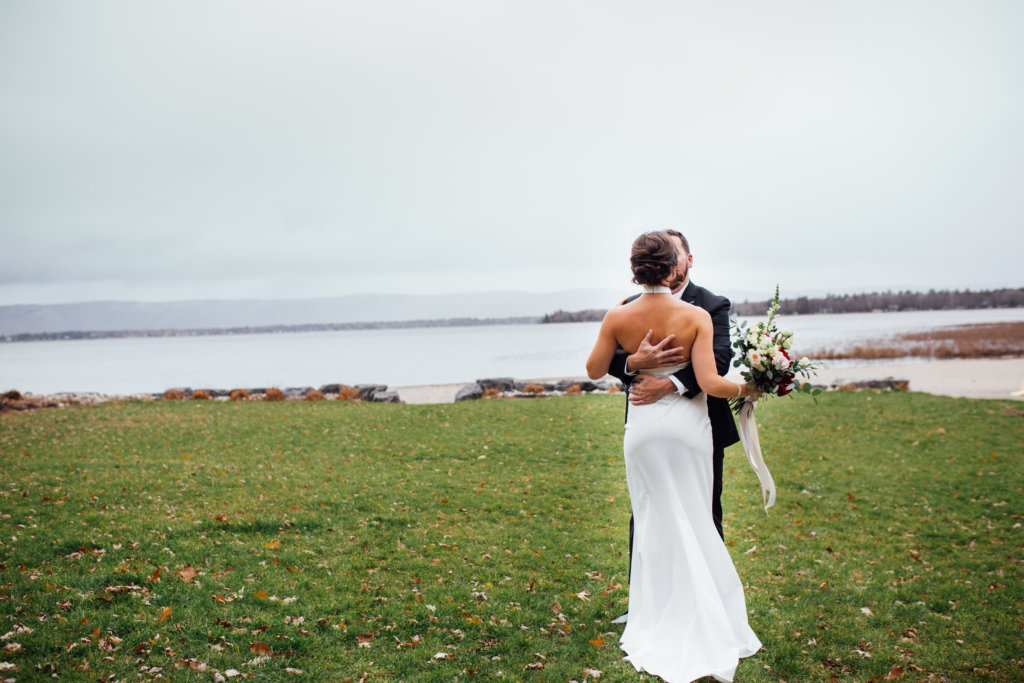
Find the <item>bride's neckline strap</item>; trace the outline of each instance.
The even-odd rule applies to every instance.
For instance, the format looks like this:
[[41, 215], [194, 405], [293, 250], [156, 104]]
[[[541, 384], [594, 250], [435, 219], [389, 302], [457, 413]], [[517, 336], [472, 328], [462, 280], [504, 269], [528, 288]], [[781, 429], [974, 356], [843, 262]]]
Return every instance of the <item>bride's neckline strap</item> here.
[[642, 294], [671, 294], [671, 289], [666, 286], [650, 286], [644, 285]]

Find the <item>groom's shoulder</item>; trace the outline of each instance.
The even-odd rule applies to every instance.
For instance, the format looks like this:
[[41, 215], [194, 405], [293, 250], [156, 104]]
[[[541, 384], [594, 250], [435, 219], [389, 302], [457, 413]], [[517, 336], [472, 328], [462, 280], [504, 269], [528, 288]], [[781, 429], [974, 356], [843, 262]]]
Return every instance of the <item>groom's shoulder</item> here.
[[696, 291], [695, 296], [695, 301], [700, 303], [701, 307], [709, 310], [713, 310], [721, 308], [731, 309], [731, 302], [727, 297], [716, 294], [705, 288], [695, 284]]
[[627, 297], [620, 301], [619, 305], [623, 305], [632, 302], [640, 297], [640, 293], [636, 293]]

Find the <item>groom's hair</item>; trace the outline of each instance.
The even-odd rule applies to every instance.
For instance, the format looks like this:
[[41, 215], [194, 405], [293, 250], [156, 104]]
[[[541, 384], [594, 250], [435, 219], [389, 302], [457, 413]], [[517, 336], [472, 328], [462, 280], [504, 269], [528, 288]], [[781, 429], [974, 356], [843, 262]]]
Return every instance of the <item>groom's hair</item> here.
[[672, 236], [677, 237], [681, 240], [683, 247], [687, 254], [690, 254], [690, 250], [688, 242], [684, 235], [678, 231], [673, 229], [666, 229], [661, 232]]
[[642, 234], [634, 241], [631, 251], [631, 267], [634, 276], [633, 280], [636, 284], [653, 286], [662, 284], [674, 272], [678, 259], [678, 252], [666, 231], [654, 231]]

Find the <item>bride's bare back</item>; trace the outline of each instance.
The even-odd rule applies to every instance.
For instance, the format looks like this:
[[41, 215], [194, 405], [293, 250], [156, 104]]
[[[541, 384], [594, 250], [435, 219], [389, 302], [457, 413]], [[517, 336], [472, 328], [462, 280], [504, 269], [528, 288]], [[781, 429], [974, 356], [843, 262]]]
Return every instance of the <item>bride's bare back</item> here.
[[649, 293], [642, 295], [633, 301], [609, 310], [604, 320], [596, 343], [587, 362], [588, 375], [595, 379], [606, 375], [617, 346], [630, 353], [635, 352], [649, 331], [653, 332], [651, 342], [655, 343], [671, 335], [675, 335], [668, 346], [672, 348], [683, 348], [689, 351], [694, 372], [701, 389], [709, 395], [725, 398], [731, 398], [749, 394], [751, 390], [718, 376], [712, 345], [713, 329], [710, 315], [702, 309], [681, 301], [670, 295]]
[[671, 348], [683, 348], [690, 353], [697, 334], [697, 330], [703, 310], [669, 295], [644, 295], [624, 305], [611, 310], [608, 315], [608, 321], [617, 344], [629, 353], [635, 352], [649, 330], [653, 332], [649, 343], [656, 344], [670, 335], [676, 336], [667, 346]]

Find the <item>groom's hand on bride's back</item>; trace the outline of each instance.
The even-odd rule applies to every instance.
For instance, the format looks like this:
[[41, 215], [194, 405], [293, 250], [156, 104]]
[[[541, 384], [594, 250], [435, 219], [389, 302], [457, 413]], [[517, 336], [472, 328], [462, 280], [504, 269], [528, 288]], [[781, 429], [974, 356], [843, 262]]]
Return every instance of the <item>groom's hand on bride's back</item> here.
[[652, 344], [653, 329], [648, 331], [636, 351], [629, 355], [626, 360], [626, 371], [633, 372], [676, 365], [689, 360], [689, 349], [678, 347], [667, 347], [675, 337], [674, 333], [669, 335], [656, 344]]
[[662, 377], [646, 374], [639, 374], [630, 385], [628, 400], [632, 405], [644, 405], [654, 403], [666, 395], [677, 391], [675, 384], [667, 377]]

